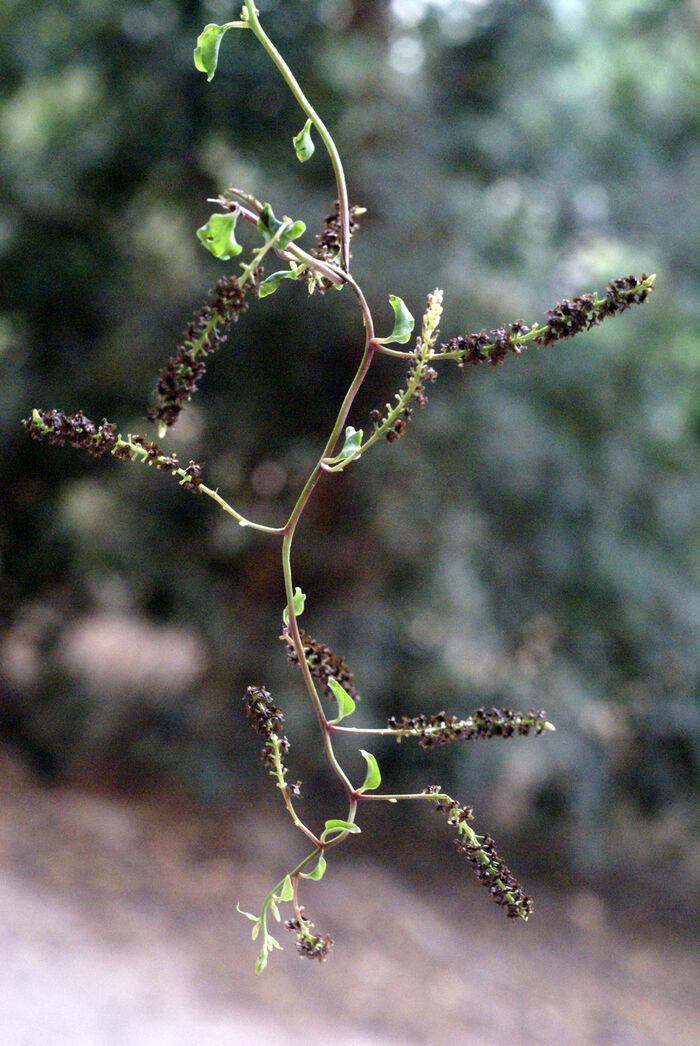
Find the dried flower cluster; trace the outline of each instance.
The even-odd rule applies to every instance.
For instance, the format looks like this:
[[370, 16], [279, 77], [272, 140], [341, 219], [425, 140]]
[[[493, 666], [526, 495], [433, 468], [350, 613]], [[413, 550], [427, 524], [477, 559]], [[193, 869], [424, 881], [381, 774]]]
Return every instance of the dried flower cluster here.
[[526, 713], [518, 712], [505, 708], [499, 709], [495, 708], [489, 709], [479, 708], [464, 720], [439, 712], [430, 716], [422, 714], [414, 717], [389, 717], [387, 724], [390, 730], [395, 731], [399, 742], [406, 737], [418, 737], [420, 746], [425, 748], [445, 744], [457, 740], [471, 740], [498, 737], [528, 736], [531, 732], [539, 736], [552, 725], [547, 723], [545, 712], [531, 709]]
[[50, 442], [62, 446], [67, 444], [75, 448], [86, 449], [91, 455], [98, 457], [107, 451], [115, 450], [118, 440], [116, 426], [105, 419], [98, 425], [81, 412], [69, 415], [61, 410], [54, 409], [48, 410], [34, 409], [30, 418], [23, 419], [22, 423], [32, 438], [40, 439], [46, 436]]
[[149, 465], [154, 465], [162, 471], [176, 474], [181, 477], [180, 485], [193, 493], [199, 493], [202, 485], [202, 464], [191, 460], [185, 468], [181, 466], [176, 456], [164, 454], [156, 442], [139, 435], [133, 435], [126, 439], [117, 434], [116, 426], [104, 419], [99, 426], [81, 412], [71, 415], [56, 409], [46, 410], [34, 409], [30, 418], [23, 419], [23, 424], [33, 438], [40, 439], [46, 436], [51, 443], [85, 449], [93, 456], [98, 457], [108, 451], [121, 460], [129, 461], [137, 459]]
[[487, 361], [493, 365], [501, 364], [509, 351], [518, 354], [522, 351], [521, 338], [531, 330], [519, 320], [507, 326], [502, 326], [487, 333], [484, 329], [478, 334], [473, 333], [465, 337], [460, 335], [441, 346], [441, 352], [457, 353], [458, 365], [462, 368], [467, 364], [474, 365]]
[[547, 326], [530, 328], [520, 321], [485, 332], [456, 337], [440, 346], [441, 353], [457, 358], [459, 367], [487, 362], [493, 365], [501, 364], [508, 353], [519, 354], [529, 340], [540, 346], [550, 345], [572, 337], [599, 324], [606, 318], [622, 312], [634, 305], [646, 301], [652, 288], [653, 278], [643, 273], [639, 281], [632, 275], [613, 280], [606, 287], [606, 298], [599, 300], [591, 294], [585, 294], [571, 300], [565, 299], [546, 312]]
[[244, 696], [247, 707], [247, 714], [253, 721], [253, 725], [257, 733], [265, 739], [265, 744], [261, 753], [263, 762], [271, 771], [275, 772], [277, 768], [277, 759], [285, 755], [289, 749], [289, 740], [283, 733], [284, 715], [280, 709], [273, 703], [271, 694], [265, 687], [249, 686]]
[[219, 279], [211, 299], [201, 307], [189, 324], [183, 341], [160, 374], [156, 389], [159, 404], [149, 411], [149, 418], [170, 427], [176, 422], [183, 407], [197, 389], [197, 384], [205, 372], [205, 359], [222, 345], [226, 339], [225, 328], [237, 320], [239, 315], [247, 309], [245, 290], [234, 276]]
[[526, 922], [533, 910], [533, 901], [524, 891], [496, 851], [493, 839], [487, 834], [483, 838], [476, 835], [467, 823], [474, 818], [472, 809], [443, 794], [439, 786], [430, 786], [424, 792], [435, 796], [436, 809], [446, 817], [448, 824], [458, 830], [457, 846], [460, 853], [464, 854], [474, 870], [476, 877], [489, 891], [495, 903], [504, 909], [509, 918], [521, 918]]
[[545, 332], [534, 339], [538, 345], [550, 345], [557, 341], [569, 338], [602, 322], [605, 318], [621, 313], [635, 304], [641, 304], [647, 300], [651, 288], [644, 286], [648, 278], [644, 272], [640, 281], [632, 275], [612, 280], [606, 287], [606, 298], [598, 303], [590, 293], [570, 300], [566, 299], [547, 312], [547, 327]]
[[[328, 682], [332, 678], [342, 685], [345, 689], [355, 700], [359, 700], [359, 695], [355, 687], [353, 674], [343, 657], [335, 654], [328, 646], [312, 638], [301, 628], [300, 633], [304, 656], [312, 677], [320, 681], [324, 687], [326, 696], [335, 699]], [[294, 646], [294, 642], [289, 630], [286, 626], [281, 637], [287, 642], [287, 655], [289, 663], [299, 665], [299, 659]]]
[[299, 908], [297, 917], [285, 921], [285, 925], [288, 929], [296, 934], [296, 947], [301, 957], [316, 959], [320, 962], [325, 961], [328, 957], [334, 942], [328, 934], [321, 936], [313, 933], [313, 923], [306, 919], [303, 914], [303, 908]]
[[[324, 220], [321, 232], [317, 235], [317, 242], [310, 252], [313, 256], [322, 261], [336, 262], [341, 249], [341, 232], [340, 209], [339, 201], [335, 200], [332, 206], [333, 210]], [[365, 213], [365, 208], [357, 206], [351, 206], [349, 210], [349, 238], [350, 241], [359, 227], [358, 218]]]

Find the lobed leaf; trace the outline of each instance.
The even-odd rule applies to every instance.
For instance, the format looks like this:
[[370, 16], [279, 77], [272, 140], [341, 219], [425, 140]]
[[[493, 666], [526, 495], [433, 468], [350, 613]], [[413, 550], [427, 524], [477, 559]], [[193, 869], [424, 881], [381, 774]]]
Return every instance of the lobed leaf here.
[[360, 753], [366, 761], [367, 765], [367, 770], [365, 780], [359, 791], [360, 793], [378, 788], [381, 783], [381, 774], [375, 756], [367, 751], [361, 749]]
[[401, 298], [394, 295], [390, 295], [389, 300], [395, 315], [394, 327], [390, 336], [386, 338], [375, 339], [380, 343], [385, 344], [396, 343], [403, 344], [409, 341], [415, 323], [414, 319]]
[[301, 131], [293, 138], [293, 142], [297, 158], [302, 163], [306, 162], [313, 154], [315, 150], [315, 146], [310, 133], [312, 124], [312, 120], [308, 119]]
[[261, 283], [258, 289], [258, 296], [262, 298], [274, 293], [284, 279], [297, 279], [297, 274], [295, 270], [281, 270], [271, 274]]
[[322, 853], [320, 855], [317, 864], [312, 872], [306, 874], [306, 878], [316, 881], [319, 881], [323, 876], [326, 870], [327, 863]]
[[348, 459], [353, 457], [357, 454], [361, 447], [363, 435], [363, 430], [356, 430], [351, 426], [347, 426], [345, 432], [345, 442], [342, 449], [337, 457], [344, 459]]
[[[297, 585], [293, 597], [293, 606], [295, 617], [300, 616], [304, 609], [306, 596]], [[287, 604], [283, 612], [283, 620], [285, 625], [289, 625], [289, 609]]]
[[[281, 221], [275, 217], [270, 204], [265, 204], [258, 220], [257, 227], [263, 236], [265, 242], [269, 242], [290, 219]], [[306, 229], [305, 223], [299, 220], [291, 224], [278, 236], [276, 243], [280, 250], [285, 250], [291, 242], [303, 234]]]
[[354, 823], [338, 819], [330, 819], [325, 822], [324, 832], [321, 834], [324, 838], [329, 832], [336, 833], [347, 832], [351, 834], [359, 834], [361, 829]]
[[193, 54], [195, 67], [200, 71], [206, 73], [208, 82], [213, 79], [217, 66], [221, 41], [228, 27], [212, 23], [206, 25], [197, 40], [197, 44]]
[[355, 709], [355, 702], [342, 685], [334, 678], [331, 677], [328, 680], [328, 685], [332, 691], [337, 701], [338, 707], [338, 715], [333, 721], [334, 725], [342, 721], [342, 720], [353, 713]]
[[235, 239], [235, 228], [238, 217], [238, 212], [228, 214], [215, 214], [211, 216], [206, 224], [197, 229], [197, 236], [205, 247], [216, 257], [222, 260], [227, 260], [241, 253], [243, 248]]
[[281, 902], [286, 902], [292, 900], [293, 896], [293, 887], [290, 876], [287, 875], [283, 883], [282, 887], [278, 896], [278, 900]]

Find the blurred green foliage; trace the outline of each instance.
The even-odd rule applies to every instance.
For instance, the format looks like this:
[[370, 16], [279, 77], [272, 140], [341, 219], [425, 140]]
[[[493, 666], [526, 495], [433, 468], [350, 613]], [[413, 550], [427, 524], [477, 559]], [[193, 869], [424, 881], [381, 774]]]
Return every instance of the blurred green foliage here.
[[[499, 370], [445, 371], [407, 436], [320, 485], [296, 544], [295, 574], [309, 597], [305, 626], [351, 662], [367, 718], [494, 704], [544, 707], [559, 729], [553, 738], [413, 754], [407, 745], [376, 751], [385, 781], [406, 774], [414, 786], [438, 780], [475, 805], [484, 820], [585, 871], [610, 868], [633, 855], [643, 866], [688, 875], [700, 768], [699, 435], [697, 296], [697, 6], [689, 0], [394, 0], [266, 0], [260, 15], [334, 133], [345, 160], [352, 202], [369, 208], [353, 246], [356, 274], [388, 329], [387, 293], [399, 294], [417, 316], [430, 289], [445, 287], [444, 338], [516, 318], [531, 322], [556, 301], [630, 272], [658, 272], [652, 303], [569, 345], [527, 354]], [[164, 778], [208, 798], [236, 798], [244, 776], [266, 783], [239, 701], [247, 683], [265, 683], [289, 711], [289, 731], [302, 776], [325, 782], [300, 684], [277, 639], [284, 600], [276, 543], [241, 529], [159, 473], [30, 443], [18, 422], [33, 406], [65, 408], [139, 432], [157, 372], [222, 268], [201, 248], [194, 233], [212, 210], [206, 200], [234, 183], [317, 229], [334, 198], [332, 178], [321, 149], [301, 168], [291, 146], [304, 121], [262, 52], [245, 34], [228, 34], [213, 84], [194, 69], [191, 52], [202, 25], [237, 15], [237, 4], [209, 1], [6, 0], [0, 13], [0, 340], [3, 497], [0, 513], [4, 637], [0, 717], [4, 736], [47, 774], [107, 778], [126, 786]], [[242, 318], [173, 436], [173, 450], [206, 462], [206, 475], [241, 511], [281, 522], [313, 463], [358, 359], [361, 321], [346, 294], [307, 298], [301, 285], [286, 284]], [[350, 420], [359, 429], [402, 381], [401, 363], [380, 358]]]

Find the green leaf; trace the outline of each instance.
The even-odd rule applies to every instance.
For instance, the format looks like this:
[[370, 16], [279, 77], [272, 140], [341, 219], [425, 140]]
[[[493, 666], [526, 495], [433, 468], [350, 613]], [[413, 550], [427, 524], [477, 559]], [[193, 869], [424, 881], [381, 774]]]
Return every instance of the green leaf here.
[[255, 967], [255, 971], [256, 975], [262, 974], [267, 965], [267, 951], [264, 947], [260, 953], [256, 961]]
[[367, 771], [364, 783], [359, 790], [361, 792], [378, 788], [381, 783], [381, 775], [376, 758], [370, 753], [364, 750], [360, 750], [360, 753], [367, 762]]
[[395, 319], [393, 331], [389, 337], [385, 338], [376, 339], [379, 343], [384, 344], [396, 343], [403, 344], [409, 341], [414, 327], [414, 319], [402, 299], [394, 295], [390, 295], [389, 300], [395, 315]]
[[292, 139], [298, 160], [303, 163], [310, 159], [314, 152], [315, 148], [310, 132], [312, 124], [312, 120], [308, 119], [301, 131]]
[[342, 721], [342, 720], [353, 713], [356, 707], [353, 699], [336, 679], [329, 677], [328, 684], [336, 699], [338, 706], [338, 715], [333, 721], [334, 725]]
[[205, 247], [216, 257], [222, 260], [227, 260], [241, 253], [243, 248], [235, 240], [235, 228], [238, 217], [238, 212], [230, 214], [215, 214], [211, 216], [206, 224], [197, 229], [197, 236]]
[[296, 270], [282, 270], [272, 274], [263, 281], [258, 288], [258, 297], [262, 298], [275, 292], [283, 279], [297, 279], [297, 274]]
[[312, 872], [306, 874], [306, 878], [316, 881], [319, 881], [323, 876], [326, 870], [327, 863], [322, 853], [319, 857], [317, 865]]
[[[293, 598], [293, 606], [295, 617], [300, 616], [304, 609], [306, 596], [298, 586], [296, 586]], [[285, 625], [289, 625], [289, 610], [287, 605], [283, 612], [283, 620]]]
[[197, 45], [194, 51], [194, 64], [198, 70], [207, 74], [207, 79], [210, 83], [213, 78], [217, 67], [219, 51], [223, 36], [227, 30], [226, 26], [211, 23], [206, 25], [197, 40]]
[[276, 903], [274, 897], [271, 897], [269, 904], [270, 909], [274, 918], [277, 922], [281, 922], [281, 917]]
[[[257, 227], [266, 242], [273, 238], [289, 219], [281, 221], [275, 217], [270, 204], [265, 204], [257, 223]], [[284, 250], [294, 240], [303, 234], [306, 229], [304, 221], [296, 221], [287, 227], [279, 236], [276, 242], [280, 249]]]
[[345, 432], [345, 442], [338, 456], [339, 458], [344, 459], [352, 458], [357, 454], [361, 447], [363, 434], [363, 430], [356, 430], [351, 426], [347, 426]]
[[289, 874], [284, 880], [278, 899], [281, 902], [286, 902], [292, 900], [293, 896], [293, 886]]
[[356, 824], [338, 819], [331, 819], [326, 821], [324, 831], [322, 834], [324, 837], [330, 832], [347, 832], [351, 834], [359, 834], [361, 830]]

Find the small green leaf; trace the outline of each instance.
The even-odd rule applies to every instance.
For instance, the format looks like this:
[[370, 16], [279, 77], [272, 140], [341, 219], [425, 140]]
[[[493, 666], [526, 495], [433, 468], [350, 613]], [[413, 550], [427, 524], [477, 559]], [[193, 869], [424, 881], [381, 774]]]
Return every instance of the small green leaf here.
[[207, 79], [210, 83], [213, 78], [217, 67], [219, 51], [223, 36], [227, 30], [226, 26], [211, 23], [206, 25], [204, 29], [197, 39], [197, 45], [194, 51], [194, 64], [198, 70], [207, 74]]
[[359, 834], [361, 830], [356, 824], [346, 821], [338, 819], [330, 819], [325, 822], [325, 826], [323, 834], [324, 838], [329, 832], [347, 832], [351, 834]]
[[[295, 617], [300, 616], [304, 609], [306, 596], [298, 586], [296, 586], [293, 598], [293, 606]], [[283, 612], [283, 620], [285, 625], [289, 625], [289, 610], [287, 605]]]
[[357, 454], [361, 447], [363, 434], [363, 430], [356, 430], [351, 426], [347, 426], [345, 432], [345, 442], [341, 451], [338, 457], [342, 459], [348, 459], [353, 457]]
[[271, 897], [269, 904], [270, 909], [274, 918], [277, 922], [281, 921], [280, 913], [275, 901], [274, 897]]
[[257, 938], [262, 924], [259, 919], [255, 924], [251, 932], [251, 938], [254, 942]]
[[289, 874], [284, 881], [278, 898], [280, 902], [286, 902], [292, 900], [293, 896], [293, 886]]
[[323, 876], [326, 870], [327, 863], [322, 853], [319, 857], [317, 865], [311, 873], [307, 873], [305, 877], [318, 882]]
[[207, 223], [197, 230], [197, 236], [205, 247], [216, 257], [222, 260], [227, 260], [241, 253], [243, 247], [235, 241], [235, 228], [238, 217], [238, 212], [229, 214], [215, 214], [210, 217]]
[[361, 792], [378, 788], [381, 783], [381, 775], [377, 761], [374, 755], [364, 750], [359, 751], [367, 763], [367, 771], [364, 783], [359, 790]]
[[414, 327], [414, 319], [402, 299], [394, 295], [390, 295], [389, 300], [395, 315], [395, 319], [393, 331], [389, 337], [385, 338], [376, 339], [379, 343], [384, 344], [396, 343], [403, 344], [409, 341], [412, 332]]
[[334, 725], [342, 721], [342, 720], [353, 713], [356, 707], [353, 699], [336, 679], [330, 677], [328, 680], [328, 685], [332, 691], [336, 699], [338, 706], [338, 715], [333, 721]]
[[256, 961], [255, 967], [255, 971], [256, 975], [262, 974], [267, 965], [267, 952], [265, 948], [263, 948], [260, 953]]
[[[281, 221], [275, 217], [270, 204], [265, 204], [258, 220], [257, 227], [266, 242], [274, 237], [289, 219]], [[276, 242], [280, 249], [284, 250], [294, 240], [303, 234], [306, 229], [304, 221], [296, 221], [287, 227], [278, 237]]]
[[282, 270], [271, 274], [261, 283], [258, 289], [258, 297], [262, 298], [274, 293], [279, 286], [282, 280], [287, 279], [297, 279], [297, 274], [296, 270]]
[[312, 120], [308, 119], [301, 131], [292, 139], [298, 160], [303, 163], [310, 159], [314, 152], [315, 148], [310, 132], [312, 124]]

